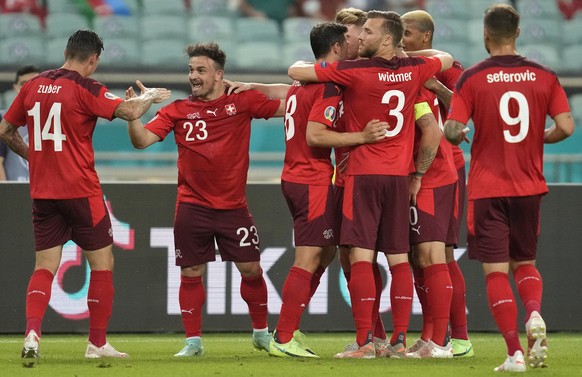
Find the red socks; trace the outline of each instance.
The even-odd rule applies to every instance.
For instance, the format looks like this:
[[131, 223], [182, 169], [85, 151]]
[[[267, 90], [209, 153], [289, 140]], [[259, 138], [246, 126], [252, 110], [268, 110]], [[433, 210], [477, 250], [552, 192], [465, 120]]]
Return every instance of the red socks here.
[[423, 269], [424, 280], [427, 291], [426, 295], [429, 303], [433, 324], [433, 330], [432, 339], [437, 345], [444, 346], [448, 333], [448, 327], [453, 289], [447, 265], [444, 263], [429, 265]]
[[240, 294], [243, 300], [247, 303], [252, 323], [253, 329], [264, 329], [268, 327], [267, 320], [268, 313], [267, 298], [267, 287], [261, 270], [261, 275], [254, 278], [246, 278], [241, 276]]
[[181, 276], [181, 282], [179, 290], [179, 304], [181, 309], [182, 321], [186, 334], [186, 338], [197, 336], [201, 336], [202, 308], [205, 302], [206, 295], [202, 279], [202, 276], [194, 277], [189, 277]]
[[457, 339], [468, 340], [468, 335], [466, 313], [466, 286], [464, 277], [456, 261], [454, 261], [447, 264], [451, 281], [453, 288], [450, 313], [451, 338]]
[[26, 302], [26, 327], [25, 336], [32, 330], [34, 330], [40, 338], [41, 335], [41, 324], [50, 300], [52, 287], [52, 283], [54, 276], [51, 272], [45, 269], [40, 269], [33, 272], [28, 284]]
[[277, 341], [280, 343], [288, 343], [293, 337], [293, 332], [298, 328], [301, 316], [310, 299], [311, 284], [313, 276], [310, 272], [297, 267], [292, 267], [289, 272], [284, 284], [282, 294], [282, 304], [279, 318], [276, 329], [277, 333]]
[[513, 273], [515, 282], [518, 290], [519, 295], [525, 307], [526, 314], [525, 316], [526, 322], [530, 317], [532, 311], [541, 312], [541, 305], [543, 286], [542, 278], [535, 266], [529, 264], [525, 264], [518, 267]]
[[517, 326], [517, 307], [507, 274], [500, 272], [494, 272], [486, 275], [486, 287], [489, 305], [491, 311], [499, 329], [504, 337], [508, 351], [508, 355], [514, 355], [517, 350], [524, 352], [519, 341], [519, 336]]
[[[412, 275], [409, 262], [400, 263], [390, 267], [391, 275], [391, 281], [390, 296], [394, 331], [392, 335], [390, 343], [394, 345], [403, 341], [403, 345], [406, 345], [405, 341], [412, 307], [413, 289]], [[354, 276], [353, 269], [352, 270], [352, 276]]]
[[379, 310], [383, 285], [382, 277], [380, 269], [378, 263], [373, 263], [372, 266], [376, 291], [375, 300], [373, 308], [372, 327], [373, 325], [373, 336], [382, 339], [386, 339], [386, 334], [384, 325]]
[[353, 316], [355, 321], [356, 331], [356, 341], [360, 347], [371, 341], [372, 323], [372, 315], [376, 294], [375, 284], [374, 280], [372, 264], [370, 262], [362, 261], [351, 264], [351, 276], [348, 285], [351, 299]]
[[90, 315], [89, 326], [89, 341], [97, 347], [101, 347], [106, 344], [106, 333], [110, 317], [111, 317], [114, 293], [112, 274], [112, 270], [107, 270], [95, 271], [91, 271], [90, 282], [87, 299], [87, 303]]
[[325, 268], [321, 266], [318, 266], [317, 270], [315, 272], [312, 277], [310, 289], [310, 293], [309, 297], [312, 298], [320, 284], [320, 282], [321, 278], [325, 271]]
[[421, 305], [422, 311], [422, 328], [421, 339], [427, 342], [432, 339], [433, 329], [433, 324], [430, 307], [427, 297], [426, 292], [426, 288], [424, 278], [423, 270], [419, 268], [413, 268], [414, 282], [414, 286]]

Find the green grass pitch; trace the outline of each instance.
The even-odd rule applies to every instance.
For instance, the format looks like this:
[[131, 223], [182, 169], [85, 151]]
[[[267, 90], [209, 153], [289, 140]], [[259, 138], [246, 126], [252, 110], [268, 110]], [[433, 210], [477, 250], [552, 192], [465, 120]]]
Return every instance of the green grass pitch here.
[[[86, 335], [45, 335], [41, 341], [41, 358], [39, 363], [32, 368], [23, 368], [20, 357], [23, 337], [16, 335], [0, 335], [0, 376], [136, 376], [140, 377], [157, 376], [208, 376], [222, 377], [240, 376], [273, 377], [290, 376], [330, 377], [348, 376], [352, 377], [375, 376], [425, 376], [454, 377], [499, 375], [492, 368], [502, 363], [505, 357], [505, 346], [499, 334], [472, 333], [471, 337], [475, 350], [475, 357], [449, 360], [405, 360], [385, 359], [363, 360], [336, 360], [333, 355], [354, 339], [352, 333], [331, 333], [307, 334], [310, 346], [322, 358], [318, 359], [285, 359], [270, 357], [267, 353], [255, 351], [252, 346], [249, 334], [205, 334], [203, 338], [206, 355], [201, 358], [176, 359], [172, 355], [182, 348], [182, 337], [178, 334], [113, 334], [107, 338], [118, 350], [129, 353], [131, 358], [122, 360], [85, 360], [83, 356], [86, 344]], [[527, 370], [528, 375], [547, 376], [582, 376], [582, 334], [550, 333], [548, 337], [549, 353], [548, 368]], [[409, 341], [414, 340], [418, 334], [409, 334]]]

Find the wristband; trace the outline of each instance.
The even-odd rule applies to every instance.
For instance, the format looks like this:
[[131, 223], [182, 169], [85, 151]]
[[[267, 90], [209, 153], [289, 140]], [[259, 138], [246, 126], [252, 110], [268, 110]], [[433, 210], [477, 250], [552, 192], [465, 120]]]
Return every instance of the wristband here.
[[414, 172], [414, 176], [418, 178], [422, 178], [425, 173], [421, 172]]

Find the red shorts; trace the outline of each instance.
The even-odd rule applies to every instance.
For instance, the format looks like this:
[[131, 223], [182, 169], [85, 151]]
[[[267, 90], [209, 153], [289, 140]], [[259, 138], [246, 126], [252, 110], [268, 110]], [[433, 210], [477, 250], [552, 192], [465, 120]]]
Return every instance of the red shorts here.
[[229, 210], [220, 210], [178, 201], [174, 223], [174, 236], [176, 265], [184, 267], [200, 265], [216, 260], [215, 241], [223, 261], [246, 262], [260, 261], [260, 247], [259, 236], [251, 214], [247, 207]]
[[337, 232], [336, 237], [336, 244], [338, 245], [340, 244], [341, 236], [342, 211], [343, 204], [344, 190], [344, 186], [340, 186], [334, 185], [334, 191], [335, 213], [336, 226]]
[[36, 250], [40, 251], [64, 244], [69, 240], [73, 241], [84, 250], [89, 251], [100, 249], [113, 244], [112, 228], [109, 214], [102, 196], [68, 199], [34, 199], [32, 204], [33, 224]]
[[464, 166], [457, 170], [458, 175], [457, 188], [456, 201], [457, 199], [457, 206], [454, 213], [455, 219], [455, 225], [452, 229], [453, 233], [449, 235], [447, 239], [452, 239], [456, 241], [449, 243], [447, 241], [447, 245], [457, 245], [460, 235], [461, 223], [464, 212], [465, 207], [466, 195], [466, 171]]
[[453, 235], [456, 224], [454, 216], [454, 210], [456, 206], [456, 183], [436, 188], [421, 188], [417, 196], [417, 206], [410, 206], [410, 243], [414, 245], [425, 242], [436, 241], [440, 241], [447, 244], [455, 244], [457, 240], [447, 238]]
[[362, 175], [356, 176], [347, 176], [344, 189], [343, 213], [341, 231], [341, 244], [373, 250], [391, 254], [407, 253], [410, 247], [409, 242], [409, 226], [408, 222], [409, 202], [409, 187], [408, 176]]
[[335, 207], [333, 191], [333, 187], [331, 184], [327, 186], [302, 184], [290, 182], [282, 180], [281, 183], [282, 192], [286, 200], [294, 222], [294, 240], [295, 246], [330, 246], [336, 244], [336, 226]]
[[468, 242], [469, 258], [478, 260], [483, 263], [503, 263], [511, 260], [520, 261], [527, 261], [536, 259], [538, 238], [540, 229], [540, 217], [541, 195], [534, 196], [493, 198], [473, 200], [469, 200], [467, 210]]

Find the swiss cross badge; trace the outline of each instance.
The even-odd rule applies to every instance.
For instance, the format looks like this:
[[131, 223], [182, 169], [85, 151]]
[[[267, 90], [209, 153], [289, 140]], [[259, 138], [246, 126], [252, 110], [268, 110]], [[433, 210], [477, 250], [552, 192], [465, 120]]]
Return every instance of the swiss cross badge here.
[[232, 116], [236, 114], [237, 112], [235, 105], [233, 103], [225, 105], [225, 108], [227, 115]]

